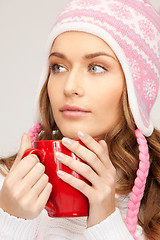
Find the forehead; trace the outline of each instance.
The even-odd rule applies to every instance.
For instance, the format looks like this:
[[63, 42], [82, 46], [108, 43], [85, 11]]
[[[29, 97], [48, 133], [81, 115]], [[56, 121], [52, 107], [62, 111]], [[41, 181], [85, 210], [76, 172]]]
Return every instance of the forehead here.
[[115, 57], [116, 57], [115, 53], [112, 50], [108, 44], [102, 39], [92, 34], [84, 32], [78, 31], [70, 31], [62, 33], [58, 36], [57, 36], [52, 45], [51, 52], [55, 51], [64, 52], [73, 52], [81, 53], [86, 52], [84, 53], [89, 53], [97, 51], [105, 51]]

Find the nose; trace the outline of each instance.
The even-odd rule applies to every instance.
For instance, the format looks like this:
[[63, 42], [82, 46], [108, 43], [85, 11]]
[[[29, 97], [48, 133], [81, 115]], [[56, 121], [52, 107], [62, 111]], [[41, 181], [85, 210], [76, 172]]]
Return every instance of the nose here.
[[83, 75], [80, 69], [76, 68], [74, 69], [69, 71], [67, 75], [65, 80], [64, 91], [64, 95], [68, 97], [73, 96], [83, 96], [84, 94], [84, 93], [83, 76], [81, 75]]

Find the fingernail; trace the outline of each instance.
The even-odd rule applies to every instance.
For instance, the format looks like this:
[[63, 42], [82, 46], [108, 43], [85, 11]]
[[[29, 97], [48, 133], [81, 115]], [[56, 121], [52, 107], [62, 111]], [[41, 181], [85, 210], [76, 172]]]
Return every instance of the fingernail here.
[[71, 145], [72, 144], [72, 140], [68, 138], [64, 137], [63, 136], [62, 143], [63, 143], [67, 145]]
[[57, 173], [58, 177], [59, 175], [60, 177], [65, 175], [65, 172], [64, 172], [60, 170], [58, 170]]
[[64, 155], [62, 153], [58, 152], [56, 152], [56, 159], [57, 157], [60, 161], [60, 159], [64, 159]]
[[80, 131], [78, 131], [78, 136], [81, 138], [85, 138], [86, 136], [86, 134], [84, 132]]

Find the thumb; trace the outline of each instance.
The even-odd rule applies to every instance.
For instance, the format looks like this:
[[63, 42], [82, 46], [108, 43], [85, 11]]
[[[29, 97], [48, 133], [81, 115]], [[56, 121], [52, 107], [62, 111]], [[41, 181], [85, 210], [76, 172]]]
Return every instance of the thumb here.
[[21, 160], [22, 157], [24, 153], [27, 149], [32, 148], [31, 140], [29, 135], [26, 133], [24, 133], [22, 137], [20, 146], [17, 156], [13, 165], [11, 169], [12, 172]]

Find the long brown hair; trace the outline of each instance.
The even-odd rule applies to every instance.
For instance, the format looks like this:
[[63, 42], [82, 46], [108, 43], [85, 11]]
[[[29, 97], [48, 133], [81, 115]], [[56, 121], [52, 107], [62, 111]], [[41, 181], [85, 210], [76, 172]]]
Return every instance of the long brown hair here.
[[[135, 178], [139, 163], [138, 146], [135, 135], [135, 131], [136, 127], [128, 102], [126, 87], [125, 85], [121, 101], [122, 114], [120, 119], [106, 135], [105, 140], [108, 145], [110, 159], [116, 168], [121, 170], [122, 174], [120, 179], [118, 181], [116, 191], [119, 194], [127, 194], [131, 192], [133, 187]], [[143, 198], [141, 202], [140, 210], [138, 215], [139, 223], [142, 227], [147, 238], [151, 240], [159, 240], [160, 234], [160, 133], [155, 129], [151, 136], [146, 138], [148, 143], [150, 156], [150, 169]], [[43, 128], [37, 140], [54, 139], [60, 139], [63, 137], [56, 124], [53, 118], [48, 95], [47, 87], [48, 81], [48, 77], [41, 91], [39, 102], [39, 105], [43, 124]], [[4, 164], [10, 169], [15, 159], [16, 155], [12, 156], [12, 157], [4, 159], [0, 159], [0, 163]]]

